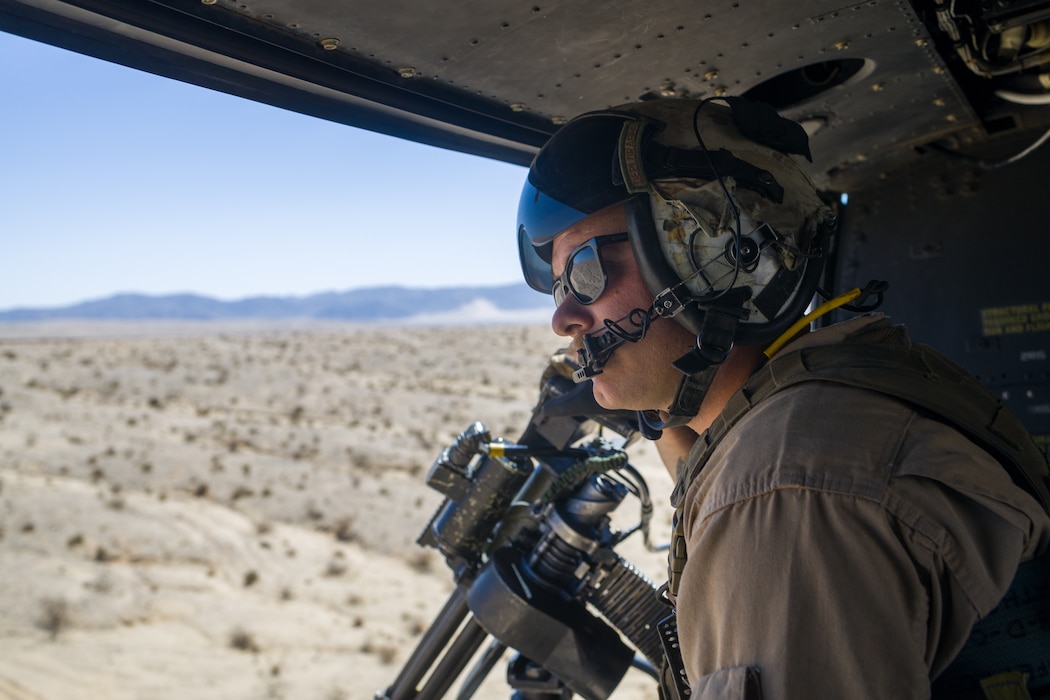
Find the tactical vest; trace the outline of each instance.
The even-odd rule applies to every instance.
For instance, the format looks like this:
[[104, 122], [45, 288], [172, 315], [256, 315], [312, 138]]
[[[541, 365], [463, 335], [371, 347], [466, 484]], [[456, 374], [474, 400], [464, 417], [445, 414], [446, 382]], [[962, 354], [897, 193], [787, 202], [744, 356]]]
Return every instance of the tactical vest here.
[[[1050, 514], [1050, 471], [1047, 461], [1019, 419], [970, 374], [927, 346], [911, 342], [903, 328], [881, 325], [860, 330], [838, 344], [804, 348], [779, 354], [753, 374], [729, 402], [708, 430], [699, 437], [691, 455], [701, 455], [680, 471], [671, 501], [675, 509], [673, 537], [668, 559], [668, 589], [672, 598], [676, 595], [687, 556], [682, 505], [687, 488], [701, 471], [722, 439], [752, 407], [779, 391], [806, 382], [819, 381], [836, 383], [879, 392], [908, 402], [959, 431], [998, 460], [1018, 486], [1031, 493]], [[988, 616], [979, 622], [957, 660], [934, 684], [934, 698], [1025, 698], [1031, 696], [1007, 694], [1036, 688], [1050, 691], [1050, 553], [1022, 566], [1003, 602]]]

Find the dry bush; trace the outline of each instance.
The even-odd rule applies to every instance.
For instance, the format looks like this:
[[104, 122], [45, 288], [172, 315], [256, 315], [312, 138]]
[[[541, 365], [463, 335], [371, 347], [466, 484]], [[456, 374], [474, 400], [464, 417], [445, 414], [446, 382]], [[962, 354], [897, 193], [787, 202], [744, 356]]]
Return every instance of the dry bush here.
[[405, 619], [406, 623], [406, 631], [410, 637], [415, 638], [421, 636], [427, 629], [427, 624], [414, 616], [410, 616]]
[[354, 529], [354, 519], [348, 516], [339, 519], [334, 524], [333, 529], [333, 533], [336, 539], [341, 542], [352, 542], [358, 539], [358, 535]]
[[433, 569], [433, 559], [428, 551], [418, 551], [409, 558], [407, 563], [413, 570], [419, 573], [430, 573]]
[[366, 641], [360, 648], [361, 653], [375, 655], [383, 665], [390, 665], [395, 661], [397, 654], [397, 650], [395, 646], [389, 644], [375, 645], [370, 641]]
[[61, 598], [47, 598], [41, 601], [41, 616], [38, 621], [38, 626], [47, 632], [52, 640], [56, 639], [63, 630], [69, 627], [72, 621], [68, 602]]
[[240, 485], [235, 488], [230, 497], [231, 501], [236, 501], [242, 498], [246, 498], [254, 496], [254, 491], [246, 486]]
[[231, 648], [241, 651], [256, 653], [260, 652], [260, 648], [252, 635], [242, 628], [238, 627], [233, 630], [230, 634], [229, 643]]
[[328, 562], [324, 575], [328, 577], [339, 577], [345, 574], [348, 570], [348, 566], [342, 553], [337, 551]]

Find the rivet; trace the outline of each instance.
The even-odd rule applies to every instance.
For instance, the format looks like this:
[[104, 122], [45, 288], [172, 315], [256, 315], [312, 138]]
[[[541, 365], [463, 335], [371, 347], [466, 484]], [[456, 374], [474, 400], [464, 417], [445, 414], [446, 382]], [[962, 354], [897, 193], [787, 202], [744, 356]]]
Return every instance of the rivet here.
[[714, 89], [714, 95], [719, 97], [724, 96], [728, 93], [728, 88], [724, 86], [720, 86]]
[[938, 107], [943, 107], [947, 104], [943, 98], [938, 98], [934, 99], [933, 104]]
[[560, 125], [566, 123], [566, 118], [562, 116], [551, 116], [551, 122], [556, 125]]
[[320, 44], [323, 49], [328, 51], [335, 50], [339, 45], [339, 39], [335, 38], [326, 38], [320, 40]]
[[875, 83], [871, 85], [871, 90], [874, 92], [882, 92], [885, 88], [885, 83]]
[[925, 38], [917, 38], [914, 43], [916, 47], [922, 48], [928, 46], [928, 40]]
[[839, 51], [843, 51], [849, 48], [849, 41], [839, 41], [833, 44], [833, 48]]
[[513, 103], [509, 105], [511, 110], [514, 112], [523, 112], [525, 109], [525, 105], [522, 103]]
[[201, 0], [202, 4], [208, 5], [212, 5], [216, 4], [217, 0]]
[[704, 79], [708, 81], [712, 81], [718, 78], [719, 74], [720, 73], [716, 70], [713, 69], [708, 71], [704, 74]]
[[935, 66], [933, 69], [933, 73], [939, 75], [943, 74], [945, 69], [941, 66]]
[[398, 73], [400, 77], [405, 79], [412, 78], [416, 75], [416, 68], [408, 66], [398, 67]]

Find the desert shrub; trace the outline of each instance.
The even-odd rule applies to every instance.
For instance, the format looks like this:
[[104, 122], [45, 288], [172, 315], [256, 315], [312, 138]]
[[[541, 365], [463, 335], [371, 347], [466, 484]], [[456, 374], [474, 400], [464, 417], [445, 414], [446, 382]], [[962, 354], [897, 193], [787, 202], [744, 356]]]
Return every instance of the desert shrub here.
[[241, 651], [254, 653], [258, 653], [260, 649], [252, 634], [239, 627], [233, 630], [230, 634], [229, 643], [231, 648]]
[[420, 573], [427, 573], [433, 570], [433, 562], [429, 552], [423, 551], [419, 551], [409, 558], [408, 563], [412, 569]]
[[65, 599], [59, 598], [45, 598], [41, 603], [41, 615], [38, 621], [39, 627], [47, 632], [52, 640], [56, 639], [61, 632], [70, 626], [71, 620], [69, 605]]
[[236, 501], [240, 499], [254, 496], [254, 491], [246, 486], [240, 485], [235, 488], [230, 497], [232, 501]]
[[332, 577], [338, 577], [343, 575], [348, 571], [348, 566], [342, 554], [337, 552], [329, 561], [325, 571], [325, 576]]
[[361, 648], [361, 652], [366, 654], [375, 655], [382, 665], [390, 665], [396, 659], [397, 653], [397, 649], [392, 645], [385, 644], [376, 646], [369, 641], [364, 643]]
[[343, 517], [336, 521], [333, 528], [333, 533], [337, 540], [341, 542], [353, 542], [359, 537], [354, 529], [354, 519], [350, 517]]

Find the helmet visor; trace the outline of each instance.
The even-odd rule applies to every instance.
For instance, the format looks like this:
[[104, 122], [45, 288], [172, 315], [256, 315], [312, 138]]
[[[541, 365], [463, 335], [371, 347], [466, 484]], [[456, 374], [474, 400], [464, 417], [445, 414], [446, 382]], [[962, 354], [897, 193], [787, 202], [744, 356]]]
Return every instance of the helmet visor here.
[[588, 216], [588, 212], [573, 208], [545, 195], [526, 180], [523, 190], [518, 217], [518, 238], [519, 254], [525, 279], [531, 288], [546, 294], [552, 293], [553, 276], [551, 266], [551, 250], [554, 237]]
[[556, 236], [593, 213], [629, 198], [630, 194], [624, 186], [619, 167], [618, 151], [621, 132], [626, 121], [637, 119], [635, 115], [608, 112], [587, 115], [568, 123], [553, 135], [534, 160], [523, 189], [518, 212], [518, 234], [519, 254], [525, 279], [532, 289], [550, 294], [552, 287], [550, 244]]

